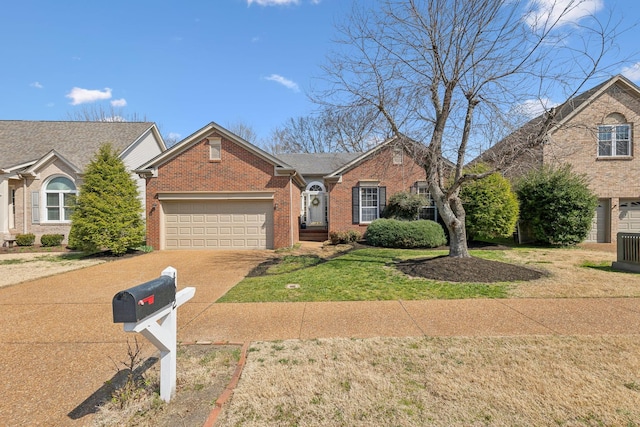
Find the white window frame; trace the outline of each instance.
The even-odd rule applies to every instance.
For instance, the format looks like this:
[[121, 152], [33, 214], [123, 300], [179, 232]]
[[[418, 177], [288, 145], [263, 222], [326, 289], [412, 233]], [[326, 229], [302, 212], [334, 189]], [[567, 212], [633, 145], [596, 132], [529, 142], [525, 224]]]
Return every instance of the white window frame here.
[[[65, 205], [65, 200], [68, 200], [67, 195], [77, 195], [78, 191], [74, 182], [70, 177], [62, 175], [56, 175], [48, 178], [42, 187], [42, 208], [41, 223], [61, 223], [66, 224], [71, 223], [72, 205]], [[48, 187], [55, 178], [63, 178], [69, 181], [73, 186], [73, 190], [58, 190], [52, 191], [48, 190]], [[58, 209], [59, 215], [59, 219], [50, 219], [50, 209]], [[57, 195], [57, 204], [49, 204], [49, 195]], [[69, 218], [66, 217], [67, 210], [69, 210]]]
[[[368, 224], [372, 222], [380, 217], [379, 206], [379, 188], [376, 186], [361, 186], [359, 189], [359, 210], [360, 208], [359, 217], [359, 222], [362, 224]], [[375, 212], [375, 217], [369, 220], [368, 218], [372, 216], [372, 212]], [[366, 200], [368, 193], [373, 197], [368, 200]], [[367, 218], [365, 221], [365, 212], [367, 212]], [[365, 207], [365, 199], [367, 203]]]
[[433, 210], [434, 221], [437, 221], [438, 215], [438, 210], [434, 200], [431, 195], [428, 186], [427, 182], [417, 182], [416, 185], [416, 193], [420, 195], [424, 195], [427, 200], [427, 205], [421, 207], [421, 209]]
[[[632, 130], [630, 124], [613, 124], [609, 125], [598, 125], [598, 136], [597, 155], [601, 158], [624, 158], [631, 157], [632, 153]], [[618, 128], [625, 128], [628, 138], [618, 138], [619, 135]], [[602, 148], [608, 146], [610, 152], [608, 154], [602, 152]], [[618, 148], [625, 148], [626, 145], [626, 154], [617, 154], [621, 150]], [[603, 135], [610, 135], [610, 139], [602, 140]]]

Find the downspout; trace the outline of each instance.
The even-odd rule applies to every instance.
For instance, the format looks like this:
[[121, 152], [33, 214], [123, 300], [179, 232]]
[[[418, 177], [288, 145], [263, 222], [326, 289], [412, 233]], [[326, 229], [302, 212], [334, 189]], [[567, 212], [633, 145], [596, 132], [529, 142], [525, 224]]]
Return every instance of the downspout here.
[[289, 186], [290, 198], [289, 211], [290, 221], [289, 219], [290, 227], [290, 247], [293, 247], [294, 243], [294, 231], [293, 210], [293, 194], [292, 190], [293, 182], [293, 176], [295, 175], [290, 175], [290, 182]]

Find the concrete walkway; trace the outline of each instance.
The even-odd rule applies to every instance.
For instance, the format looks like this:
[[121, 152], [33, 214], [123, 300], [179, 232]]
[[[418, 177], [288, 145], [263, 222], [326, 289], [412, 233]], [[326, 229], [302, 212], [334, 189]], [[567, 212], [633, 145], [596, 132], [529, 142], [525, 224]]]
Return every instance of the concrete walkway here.
[[[464, 336], [640, 334], [640, 299], [628, 298], [584, 299], [558, 299], [453, 300], [306, 303], [215, 304], [216, 300], [258, 264], [273, 256], [273, 252], [160, 251], [134, 258], [120, 260], [0, 289], [0, 393], [0, 425], [24, 426], [43, 425], [49, 426], [88, 425], [96, 408], [92, 398], [115, 373], [115, 363], [126, 359], [126, 340], [133, 336], [123, 332], [121, 324], [112, 324], [111, 301], [116, 292], [158, 277], [164, 268], [170, 265], [178, 270], [178, 287], [194, 286], [197, 290], [194, 298], [178, 310], [178, 339], [183, 342], [276, 340], [341, 337]], [[151, 355], [155, 348], [147, 343], [145, 349]]]

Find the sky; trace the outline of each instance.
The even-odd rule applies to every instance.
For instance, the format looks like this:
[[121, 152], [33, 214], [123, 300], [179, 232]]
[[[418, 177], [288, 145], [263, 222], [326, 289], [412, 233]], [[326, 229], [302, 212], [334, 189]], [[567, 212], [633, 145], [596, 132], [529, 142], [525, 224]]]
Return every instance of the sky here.
[[[321, 85], [321, 68], [336, 36], [335, 23], [343, 20], [350, 8], [351, 0], [184, 0], [180, 1], [114, 0], [110, 1], [76, 0], [21, 0], [4, 3], [0, 9], [0, 120], [66, 120], [80, 112], [90, 109], [115, 110], [127, 117], [136, 116], [157, 123], [163, 136], [178, 140], [186, 137], [213, 121], [227, 128], [239, 123], [252, 127], [260, 141], [268, 138], [271, 132], [290, 118], [309, 115], [317, 108], [306, 95], [312, 88]], [[627, 28], [640, 20], [640, 0], [586, 0], [588, 7], [599, 12], [613, 6], [624, 17]], [[618, 71], [640, 85], [640, 55], [633, 54], [629, 63], [620, 65]], [[640, 51], [637, 42], [640, 31], [638, 26], [618, 39], [622, 53]], [[554, 0], [530, 0], [544, 13], [545, 4]]]

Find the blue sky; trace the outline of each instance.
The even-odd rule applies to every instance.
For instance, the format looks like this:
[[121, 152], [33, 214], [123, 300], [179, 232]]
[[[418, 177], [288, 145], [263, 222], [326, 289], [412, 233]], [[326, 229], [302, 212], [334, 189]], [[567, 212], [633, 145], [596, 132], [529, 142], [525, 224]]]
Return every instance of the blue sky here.
[[[157, 123], [163, 134], [182, 139], [213, 120], [225, 127], [241, 122], [252, 127], [261, 139], [268, 137], [272, 130], [290, 118], [309, 114], [315, 108], [305, 94], [316, 82], [335, 33], [334, 22], [343, 18], [350, 7], [350, 0], [218, 0], [212, 1], [123, 0], [103, 1], [81, 0], [19, 0], [3, 4], [0, 14], [0, 52], [3, 66], [0, 70], [0, 120], [64, 120], [79, 110], [98, 107], [108, 110], [113, 106], [127, 115], [137, 114]], [[640, 0], [588, 0], [597, 8], [613, 7], [624, 14], [626, 27], [640, 20]], [[637, 43], [640, 28], [636, 28], [618, 39], [623, 52], [640, 51]], [[634, 66], [633, 60], [623, 72], [636, 83], [640, 83], [640, 65]], [[551, 0], [531, 0], [539, 3], [541, 8]]]

